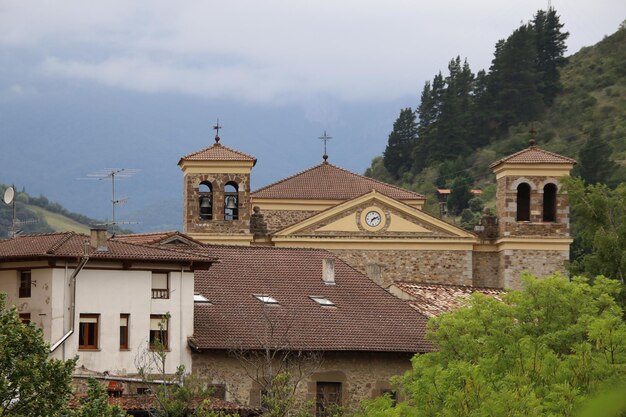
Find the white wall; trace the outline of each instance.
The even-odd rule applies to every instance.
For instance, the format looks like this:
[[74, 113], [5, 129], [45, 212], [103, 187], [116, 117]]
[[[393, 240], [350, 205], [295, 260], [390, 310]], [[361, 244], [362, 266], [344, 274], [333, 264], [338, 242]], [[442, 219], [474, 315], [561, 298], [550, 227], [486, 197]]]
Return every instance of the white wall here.
[[[75, 322], [74, 333], [51, 356], [66, 359], [79, 356], [77, 373], [83, 365], [86, 370], [120, 375], [137, 373], [136, 363], [148, 350], [150, 314], [171, 314], [168, 327], [169, 347], [166, 363], [166, 373], [173, 373], [180, 363], [191, 371], [191, 355], [186, 339], [193, 334], [193, 273], [185, 271], [182, 275], [180, 270], [169, 272], [170, 299], [152, 299], [152, 270], [94, 269], [98, 264], [90, 263], [77, 275]], [[73, 269], [58, 268], [32, 269], [32, 280], [37, 283], [32, 289], [32, 297], [28, 299], [17, 299], [19, 276], [16, 270], [0, 270], [0, 291], [7, 292], [9, 300], [8, 305], [16, 304], [24, 312], [30, 312], [32, 321], [42, 326], [46, 340], [52, 345], [63, 337], [70, 328], [71, 294], [69, 280]], [[98, 350], [78, 350], [79, 314], [99, 314]], [[119, 343], [120, 314], [130, 314], [129, 325], [129, 350], [120, 350]]]

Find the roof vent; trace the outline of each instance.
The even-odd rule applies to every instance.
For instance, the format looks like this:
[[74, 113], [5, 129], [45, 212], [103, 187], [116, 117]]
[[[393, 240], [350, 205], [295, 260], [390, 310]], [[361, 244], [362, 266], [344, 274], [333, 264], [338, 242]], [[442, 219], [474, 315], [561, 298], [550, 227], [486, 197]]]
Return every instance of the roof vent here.
[[90, 241], [90, 246], [100, 252], [104, 252], [108, 251], [107, 244], [107, 231], [106, 227], [102, 226], [95, 226], [91, 228]]
[[335, 259], [330, 258], [322, 260], [322, 278], [325, 284], [331, 285], [335, 285]]

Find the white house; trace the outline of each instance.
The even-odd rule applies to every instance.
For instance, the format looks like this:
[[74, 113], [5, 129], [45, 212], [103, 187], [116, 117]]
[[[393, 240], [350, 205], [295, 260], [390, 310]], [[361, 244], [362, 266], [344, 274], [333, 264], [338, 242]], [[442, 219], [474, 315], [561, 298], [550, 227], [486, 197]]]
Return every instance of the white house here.
[[93, 229], [90, 236], [70, 232], [23, 236], [0, 241], [0, 292], [7, 293], [8, 305], [16, 305], [22, 319], [41, 327], [53, 357], [65, 359], [79, 356], [77, 368], [95, 372], [122, 375], [136, 373], [146, 353], [162, 342], [167, 352], [166, 373], [174, 373], [179, 363], [191, 368], [191, 352], [186, 341], [193, 333], [194, 293], [194, 268], [207, 269], [214, 260], [189, 252], [107, 239], [105, 229]]

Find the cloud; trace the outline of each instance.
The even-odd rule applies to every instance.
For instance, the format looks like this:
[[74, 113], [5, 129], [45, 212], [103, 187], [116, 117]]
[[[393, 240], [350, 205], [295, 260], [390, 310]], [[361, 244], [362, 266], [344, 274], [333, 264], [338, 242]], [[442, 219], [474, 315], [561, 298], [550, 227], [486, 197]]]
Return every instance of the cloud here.
[[[260, 102], [302, 101], [318, 95], [346, 100], [386, 100], [417, 93], [423, 84], [456, 55], [467, 56], [474, 70], [488, 67], [496, 40], [508, 35], [522, 20], [529, 20], [537, 9], [545, 7], [545, 0], [521, 2], [444, 0], [433, 2], [402, 0], [352, 0], [330, 1], [266, 0], [262, 2], [235, 0], [226, 2], [182, 0], [174, 3], [164, 0], [111, 0], [100, 2], [41, 0], [37, 1], [3, 0], [0, 4], [0, 48], [27, 50], [40, 55], [42, 71], [49, 76], [75, 78], [127, 89], [149, 92], [170, 92]], [[561, 7], [575, 12], [574, 19], [582, 19], [595, 12], [597, 26], [626, 7], [616, 0], [605, 0], [603, 4], [570, 0]]]

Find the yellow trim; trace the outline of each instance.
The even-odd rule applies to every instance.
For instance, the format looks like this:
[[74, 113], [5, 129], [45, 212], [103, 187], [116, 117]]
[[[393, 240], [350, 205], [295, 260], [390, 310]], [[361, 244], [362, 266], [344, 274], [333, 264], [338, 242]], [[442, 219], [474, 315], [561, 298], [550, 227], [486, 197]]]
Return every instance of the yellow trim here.
[[475, 239], [474, 235], [434, 217], [422, 211], [409, 206], [399, 201], [386, 196], [373, 190], [369, 193], [337, 205], [323, 212], [319, 213], [300, 222], [286, 228], [276, 233], [275, 236], [284, 236], [293, 234], [311, 226], [326, 219], [368, 202], [378, 202], [420, 220], [436, 229], [445, 231], [457, 237], [462, 237]]
[[361, 238], [325, 237], [292, 237], [283, 236], [272, 238], [273, 242], [276, 247], [294, 247], [309, 248], [338, 249], [382, 250], [411, 250], [464, 251], [471, 251], [473, 247], [474, 242], [469, 240], [457, 241], [446, 239], [439, 240], [437, 239], [393, 238], [385, 237], [377, 238], [365, 237]]
[[[259, 206], [263, 210], [283, 210], [312, 211], [321, 211], [326, 210], [337, 205], [352, 200], [318, 200], [296, 199], [282, 199], [260, 198], [251, 197], [251, 206]], [[425, 200], [399, 200], [416, 209], [420, 210], [423, 208]]]
[[398, 216], [391, 216], [390, 227], [386, 230], [389, 232], [413, 232], [420, 233], [431, 232], [422, 226], [418, 225]]
[[253, 234], [239, 235], [219, 235], [207, 233], [185, 233], [189, 236], [203, 243], [221, 244], [230, 245], [249, 245], [253, 240]]
[[336, 232], [334, 231], [343, 232], [359, 232], [354, 213], [344, 217], [331, 223], [316, 230], [317, 231], [329, 231]]
[[496, 175], [496, 179], [499, 179], [505, 176], [540, 176], [557, 177], [568, 176], [574, 164], [509, 164], [505, 163], [495, 168], [493, 171]]
[[[360, 217], [360, 223], [363, 228], [368, 231], [373, 232], [379, 231], [385, 227], [387, 221], [387, 217], [384, 212], [383, 208], [376, 206], [370, 206], [362, 210]], [[377, 212], [380, 216], [380, 223], [376, 226], [369, 226], [366, 221], [366, 217], [369, 212]]]
[[218, 173], [230, 173], [241, 174], [250, 173], [254, 163], [251, 161], [183, 161], [180, 165], [182, 171], [186, 174]]
[[565, 251], [569, 251], [573, 239], [569, 238], [504, 238], [500, 239], [496, 242], [499, 251], [506, 250], [534, 250]]

